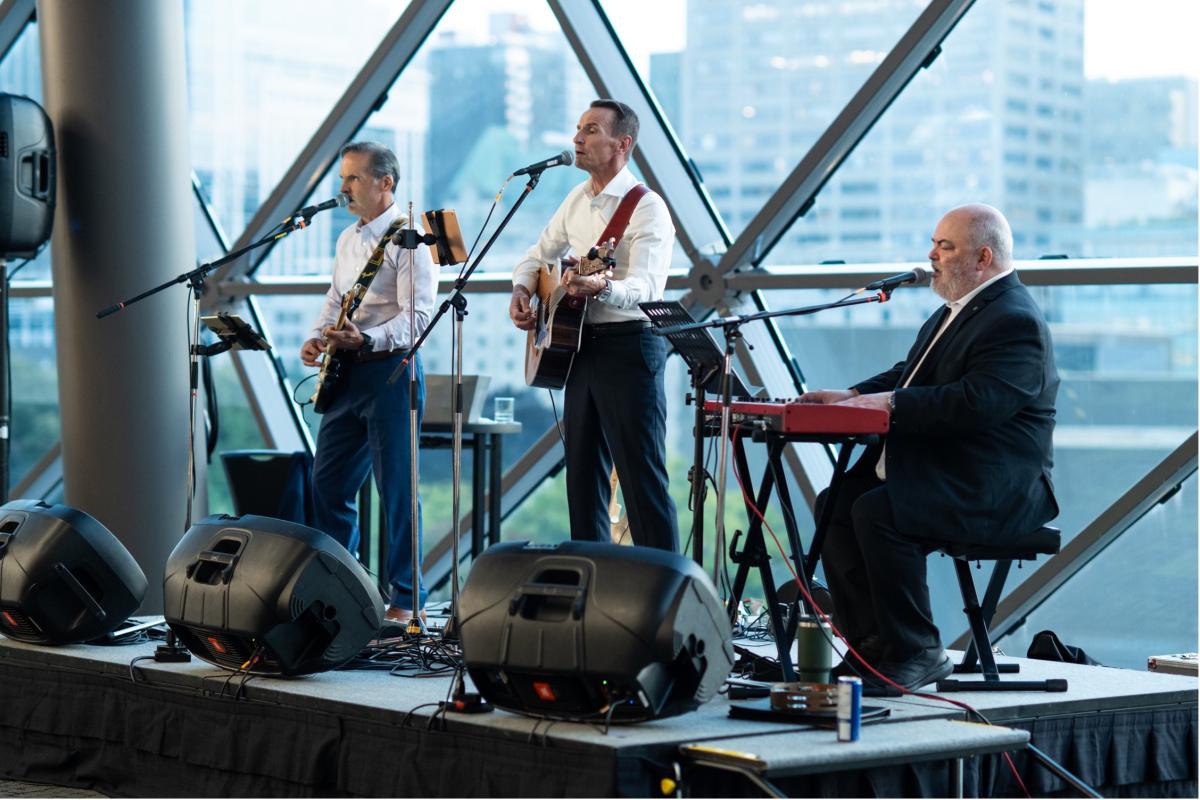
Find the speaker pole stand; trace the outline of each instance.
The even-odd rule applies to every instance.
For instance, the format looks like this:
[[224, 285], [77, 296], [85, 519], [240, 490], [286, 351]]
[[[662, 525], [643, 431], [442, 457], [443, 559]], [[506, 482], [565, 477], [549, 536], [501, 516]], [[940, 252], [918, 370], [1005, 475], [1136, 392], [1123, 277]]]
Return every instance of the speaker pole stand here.
[[0, 291], [4, 292], [0, 305], [0, 331], [3, 335], [0, 339], [0, 504], [7, 502], [9, 498], [11, 441], [10, 430], [12, 408], [11, 391], [11, 356], [9, 322], [10, 277], [7, 270], [7, 261], [0, 257]]
[[[452, 593], [451, 618], [446, 627], [447, 633], [458, 627], [457, 609], [459, 550], [460, 545], [458, 507], [461, 477], [462, 393], [461, 384], [461, 322], [466, 313], [466, 301], [462, 291], [469, 279], [529, 194], [536, 188], [541, 176], [541, 170], [528, 173], [528, 180], [524, 189], [478, 254], [459, 275], [450, 296], [444, 301], [418, 338], [414, 339], [410, 348], [389, 379], [389, 383], [396, 381], [432, 332], [441, 318], [453, 307], [459, 327], [455, 365], [455, 387], [452, 400], [454, 463], [454, 518], [452, 528]], [[414, 250], [419, 240], [429, 245], [437, 242], [437, 236], [418, 237], [413, 230], [402, 246]], [[410, 311], [410, 333], [415, 330]], [[413, 225], [410, 204], [410, 225]], [[415, 427], [415, 407], [412, 416]], [[418, 436], [414, 426], [413, 437]], [[415, 510], [415, 485], [413, 505]], [[414, 571], [418, 562], [414, 561]]]

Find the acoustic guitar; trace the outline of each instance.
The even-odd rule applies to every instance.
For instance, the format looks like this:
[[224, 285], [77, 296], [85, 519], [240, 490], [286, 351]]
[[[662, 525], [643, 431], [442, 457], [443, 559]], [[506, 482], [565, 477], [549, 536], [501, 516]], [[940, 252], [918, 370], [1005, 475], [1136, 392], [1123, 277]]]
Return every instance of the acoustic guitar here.
[[[560, 389], [564, 387], [575, 356], [581, 344], [582, 328], [588, 302], [588, 297], [568, 295], [561, 285], [561, 268], [543, 265], [539, 273], [537, 288], [531, 300], [531, 310], [535, 313], [536, 325], [528, 332], [525, 365], [525, 376], [528, 385], [541, 388]], [[579, 275], [587, 276], [607, 271], [615, 266], [615, 247], [606, 244], [596, 246], [574, 267]]]
[[[330, 341], [324, 348], [323, 359], [316, 383], [316, 387], [311, 399], [314, 411], [319, 414], [327, 410], [333, 399], [334, 391], [341, 379], [345, 364], [350, 360], [352, 351], [345, 350], [339, 351], [334, 342]], [[359, 283], [355, 283], [343, 298], [338, 319], [332, 327], [336, 330], [342, 330], [353, 311], [366, 293], [367, 287]]]

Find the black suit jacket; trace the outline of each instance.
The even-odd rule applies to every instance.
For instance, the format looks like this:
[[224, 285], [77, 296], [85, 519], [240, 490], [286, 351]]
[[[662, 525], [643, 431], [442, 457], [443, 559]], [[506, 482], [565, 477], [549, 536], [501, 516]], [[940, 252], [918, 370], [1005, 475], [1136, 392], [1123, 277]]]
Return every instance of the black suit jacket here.
[[[951, 541], [982, 542], [1030, 532], [1059, 514], [1051, 480], [1055, 400], [1059, 383], [1049, 330], [1040, 309], [1014, 272], [986, 288], [965, 307], [936, 343], [907, 388], [899, 388], [941, 320], [940, 312], [925, 322], [907, 358], [890, 369], [853, 387], [863, 394], [895, 390], [895, 408], [885, 450], [886, 484], [898, 530], [911, 537]], [[874, 468], [880, 451], [871, 447], [855, 469]]]

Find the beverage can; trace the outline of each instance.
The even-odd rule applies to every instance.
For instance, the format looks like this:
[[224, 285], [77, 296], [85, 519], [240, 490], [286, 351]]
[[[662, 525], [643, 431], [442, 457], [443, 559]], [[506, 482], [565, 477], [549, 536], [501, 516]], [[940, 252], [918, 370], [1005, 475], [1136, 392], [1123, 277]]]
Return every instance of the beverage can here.
[[838, 678], [837, 727], [837, 739], [841, 742], [852, 742], [859, 740], [861, 723], [861, 710], [862, 682], [860, 678], [851, 676], [844, 676]]

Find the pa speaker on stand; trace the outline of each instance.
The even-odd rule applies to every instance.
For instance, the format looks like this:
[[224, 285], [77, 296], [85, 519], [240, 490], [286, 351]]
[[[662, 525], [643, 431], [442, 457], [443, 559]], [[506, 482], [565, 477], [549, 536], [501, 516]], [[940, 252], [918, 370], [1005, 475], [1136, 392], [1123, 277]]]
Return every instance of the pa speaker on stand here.
[[530, 715], [555, 718], [606, 718], [616, 721], [637, 721], [683, 713], [715, 697], [734, 663], [729, 621], [709, 578], [695, 562], [677, 554], [654, 549], [587, 542], [567, 542], [551, 547], [516, 542], [493, 545], [476, 560], [460, 596], [460, 634], [466, 667], [481, 695], [496, 706]]
[[31, 500], [15, 500], [0, 507], [0, 632], [13, 639], [40, 644], [67, 644], [91, 640], [116, 630], [142, 603], [148, 584], [143, 572], [128, 551], [107, 528], [89, 514], [63, 505], [53, 505]]
[[33, 258], [51, 235], [56, 195], [56, 154], [51, 124], [43, 109], [28, 97], [0, 93], [0, 290], [4, 294], [0, 299], [0, 434], [0, 502], [7, 501], [10, 478], [10, 449], [11, 395], [8, 311], [10, 288], [6, 259], [13, 257]]
[[164, 617], [185, 647], [200, 658], [221, 667], [271, 675], [304, 675], [332, 669], [351, 659], [378, 633], [384, 617], [384, 603], [370, 576], [345, 548], [320, 531], [293, 522], [252, 515], [237, 517], [222, 515], [203, 518], [184, 535], [168, 559], [164, 584]]

